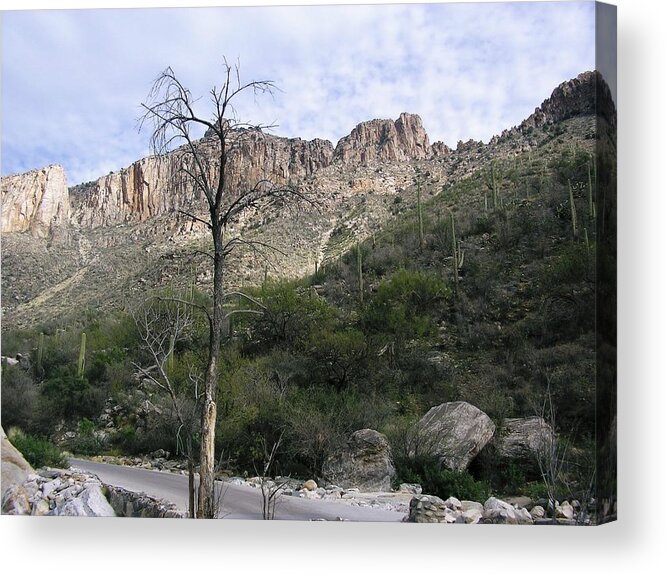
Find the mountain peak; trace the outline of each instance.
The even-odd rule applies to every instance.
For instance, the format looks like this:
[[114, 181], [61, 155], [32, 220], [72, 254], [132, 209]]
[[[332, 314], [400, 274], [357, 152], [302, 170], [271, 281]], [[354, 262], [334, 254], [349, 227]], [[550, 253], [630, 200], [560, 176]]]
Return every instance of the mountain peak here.
[[334, 161], [350, 165], [365, 165], [376, 162], [391, 162], [425, 158], [430, 156], [431, 150], [428, 136], [423, 126], [420, 116], [404, 112], [399, 115], [398, 120], [382, 119], [375, 119], [358, 124], [348, 136], [342, 138], [338, 143], [335, 150]]

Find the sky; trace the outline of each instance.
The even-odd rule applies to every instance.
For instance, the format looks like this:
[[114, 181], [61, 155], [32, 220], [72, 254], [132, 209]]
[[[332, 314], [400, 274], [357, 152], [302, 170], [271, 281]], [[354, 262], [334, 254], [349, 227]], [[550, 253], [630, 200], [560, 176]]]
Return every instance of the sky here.
[[4, 176], [55, 163], [63, 165], [70, 185], [98, 178], [149, 154], [149, 132], [137, 130], [137, 121], [153, 80], [168, 65], [196, 97], [204, 115], [209, 113], [207, 96], [211, 86], [220, 85], [223, 57], [240, 64], [241, 80], [272, 80], [281, 89], [275, 95], [244, 100], [239, 110], [242, 120], [277, 125], [271, 132], [280, 136], [330, 139], [334, 144], [361, 122], [375, 118], [397, 118], [402, 111], [420, 114], [431, 142], [440, 140], [451, 146], [471, 138], [484, 141], [525, 119], [560, 83], [594, 68], [594, 2], [587, 2], [470, 3], [313, 6], [8, 11], [2, 13], [1, 94], [2, 98], [1, 171]]

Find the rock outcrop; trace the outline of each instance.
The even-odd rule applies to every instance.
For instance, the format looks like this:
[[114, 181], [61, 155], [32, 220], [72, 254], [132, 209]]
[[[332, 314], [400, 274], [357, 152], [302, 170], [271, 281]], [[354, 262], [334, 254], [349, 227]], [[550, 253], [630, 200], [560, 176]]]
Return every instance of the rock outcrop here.
[[30, 232], [34, 237], [47, 238], [57, 232], [62, 232], [69, 220], [70, 214], [69, 194], [64, 169], [58, 165], [51, 165], [44, 168], [33, 170], [26, 173], [4, 177], [0, 181], [2, 197], [1, 224], [3, 233], [22, 232]]
[[378, 162], [399, 162], [414, 159], [422, 159], [431, 156], [431, 147], [420, 117], [414, 114], [402, 113], [396, 121], [378, 119], [362, 123], [356, 126], [348, 136], [342, 138], [335, 147], [334, 161], [349, 165], [366, 165]]
[[[149, 156], [138, 161], [128, 167], [72, 189], [73, 222], [82, 227], [97, 227], [143, 221], [165, 213], [172, 213], [182, 209], [198, 212], [206, 205], [202, 193], [194, 187], [191, 181], [182, 170], [183, 165], [187, 166], [189, 160], [181, 148], [163, 156]], [[257, 130], [240, 130], [235, 135], [234, 146], [229, 155], [226, 177], [228, 189], [232, 191], [255, 183], [266, 178], [279, 185], [309, 177], [316, 171], [330, 164], [333, 156], [333, 146], [329, 141], [318, 139], [307, 141], [298, 138], [290, 139], [269, 135]], [[211, 182], [219, 169], [214, 142], [209, 138], [204, 138], [197, 144], [211, 167]]]
[[542, 451], [551, 443], [554, 433], [549, 424], [540, 417], [529, 417], [527, 418], [509, 418], [504, 421], [505, 429], [501, 437], [497, 438], [496, 446], [498, 454], [502, 457], [529, 462], [535, 462], [537, 453]]
[[595, 71], [586, 71], [556, 87], [548, 98], [527, 118], [518, 126], [504, 132], [501, 136], [495, 136], [491, 142], [511, 138], [518, 132], [525, 133], [534, 128], [549, 124], [554, 124], [575, 116], [588, 115], [598, 115], [614, 126], [616, 121], [615, 105], [608, 85], [599, 72]]
[[438, 158], [443, 158], [449, 155], [452, 151], [449, 146], [440, 141], [437, 141], [432, 144], [431, 148], [432, 156]]
[[0, 497], [3, 497], [8, 489], [13, 486], [22, 484], [30, 474], [34, 474], [34, 470], [21, 454], [8, 439], [3, 429], [0, 426], [0, 438], [1, 444], [0, 448], [1, 462], [1, 476], [0, 480], [2, 492]]
[[326, 462], [323, 469], [323, 475], [330, 482], [341, 486], [345, 488], [356, 487], [364, 491], [389, 491], [396, 472], [393, 464], [390, 446], [384, 435], [372, 429], [363, 429], [352, 433], [344, 449]]
[[495, 426], [491, 419], [481, 410], [466, 402], [459, 401], [441, 404], [432, 408], [419, 420], [410, 433], [410, 456], [428, 455], [436, 457], [442, 466], [452, 470], [460, 471], [465, 470], [470, 463], [483, 448], [492, 438], [495, 430]]

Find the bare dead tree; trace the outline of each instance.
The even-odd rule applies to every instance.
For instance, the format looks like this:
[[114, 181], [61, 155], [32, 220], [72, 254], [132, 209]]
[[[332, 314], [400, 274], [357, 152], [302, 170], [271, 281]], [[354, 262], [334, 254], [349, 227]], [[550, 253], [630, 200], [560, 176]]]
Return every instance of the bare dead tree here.
[[568, 442], [559, 439], [555, 433], [556, 415], [552, 394], [550, 374], [546, 374], [547, 386], [540, 406], [536, 407], [535, 412], [548, 426], [548, 432], [543, 434], [539, 448], [535, 451], [538, 467], [547, 492], [548, 500], [548, 505], [551, 509], [553, 520], [555, 522], [556, 515], [555, 504], [558, 491], [562, 484], [568, 450]]
[[262, 496], [262, 517], [265, 521], [274, 519], [275, 515], [281, 496], [289, 481], [289, 478], [275, 478], [271, 479], [271, 472], [274, 468], [276, 456], [282, 442], [284, 432], [281, 432], [278, 438], [269, 450], [265, 438], [262, 438], [262, 445], [264, 453], [264, 462], [262, 470], [260, 474], [260, 485]]
[[[210, 90], [208, 103], [212, 106], [212, 116], [199, 111], [200, 101], [179, 81], [171, 67], [164, 70], [155, 80], [146, 102], [142, 104], [144, 111], [138, 126], [151, 128], [151, 146], [155, 154], [162, 155], [172, 151], [177, 147], [181, 173], [205, 200], [206, 217], [181, 209], [181, 214], [204, 226], [210, 234], [214, 250], [207, 254], [213, 268], [212, 306], [198, 306], [208, 320], [209, 334], [206, 368], [204, 374], [201, 420], [200, 477], [197, 517], [212, 518], [214, 514], [215, 427], [217, 416], [217, 386], [223, 327], [231, 315], [238, 313], [261, 313], [261, 303], [243, 293], [224, 293], [225, 259], [237, 248], [263, 249], [271, 246], [239, 237], [228, 238], [227, 228], [250, 210], [265, 209], [272, 205], [283, 205], [286, 200], [306, 199], [300, 191], [290, 186], [277, 186], [268, 178], [251, 183], [233, 184], [230, 171], [230, 160], [235, 152], [239, 152], [244, 141], [270, 127], [241, 121], [234, 106], [245, 94], [273, 94], [277, 88], [271, 80], [241, 82], [239, 65], [232, 66], [224, 59], [220, 88], [215, 86]], [[224, 304], [228, 297], [242, 298], [249, 304], [248, 309], [225, 310]], [[205, 129], [208, 137], [204, 141], [195, 139], [196, 128]]]
[[177, 452], [184, 453], [187, 459], [189, 480], [188, 485], [188, 510], [190, 519], [198, 515], [195, 504], [196, 485], [195, 480], [195, 457], [193, 439], [195, 429], [197, 405], [201, 397], [200, 389], [201, 385], [200, 376], [194, 368], [190, 369], [189, 376], [192, 397], [188, 402], [177, 391], [172, 376], [176, 347], [188, 334], [193, 325], [190, 302], [171, 297], [151, 297], [138, 308], [131, 312], [140, 336], [143, 349], [149, 357], [148, 367], [133, 363], [142, 379], [146, 380], [168, 396], [171, 402], [178, 424], [176, 435]]

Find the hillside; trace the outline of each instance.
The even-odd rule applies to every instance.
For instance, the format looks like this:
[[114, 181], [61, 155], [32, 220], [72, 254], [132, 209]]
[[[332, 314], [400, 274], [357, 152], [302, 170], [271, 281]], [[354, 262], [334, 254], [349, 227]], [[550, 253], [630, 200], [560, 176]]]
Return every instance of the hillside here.
[[[178, 150], [165, 157], [146, 157], [124, 170], [66, 190], [63, 170], [56, 166], [2, 179], [3, 269], [3, 319], [5, 327], [34, 325], [38, 321], [71, 315], [71, 310], [110, 309], [129, 297], [173, 280], [190, 284], [194, 277], [198, 288], [206, 289], [209, 279], [204, 262], [191, 256], [207, 238], [200, 226], [177, 211], [182, 208], [199, 214], [204, 204], [187, 182], [177, 177]], [[426, 197], [439, 194], [445, 187], [486, 168], [490, 159], [514, 158], [530, 150], [537, 150], [554, 137], [551, 129], [570, 117], [583, 117], [593, 111], [595, 75], [587, 73], [559, 87], [526, 121], [488, 142], [460, 142], [454, 151], [439, 142], [431, 145], [418, 116], [403, 114], [397, 121], [375, 120], [359, 125], [334, 148], [329, 141], [279, 138], [265, 133], [252, 134], [232, 161], [232, 186], [266, 176], [280, 183], [288, 182], [309, 193], [316, 206], [305, 205], [294, 211], [276, 210], [249, 215], [229, 233], [266, 242], [278, 249], [267, 254], [267, 261], [247, 253], [234, 262], [229, 282], [236, 285], [260, 282], [265, 275], [296, 278], [312, 272], [318, 266], [348, 250], [356, 240], [375, 234], [396, 215], [397, 201], [414, 204], [417, 171], [428, 175], [420, 180]], [[566, 138], [586, 137], [576, 126]]]

